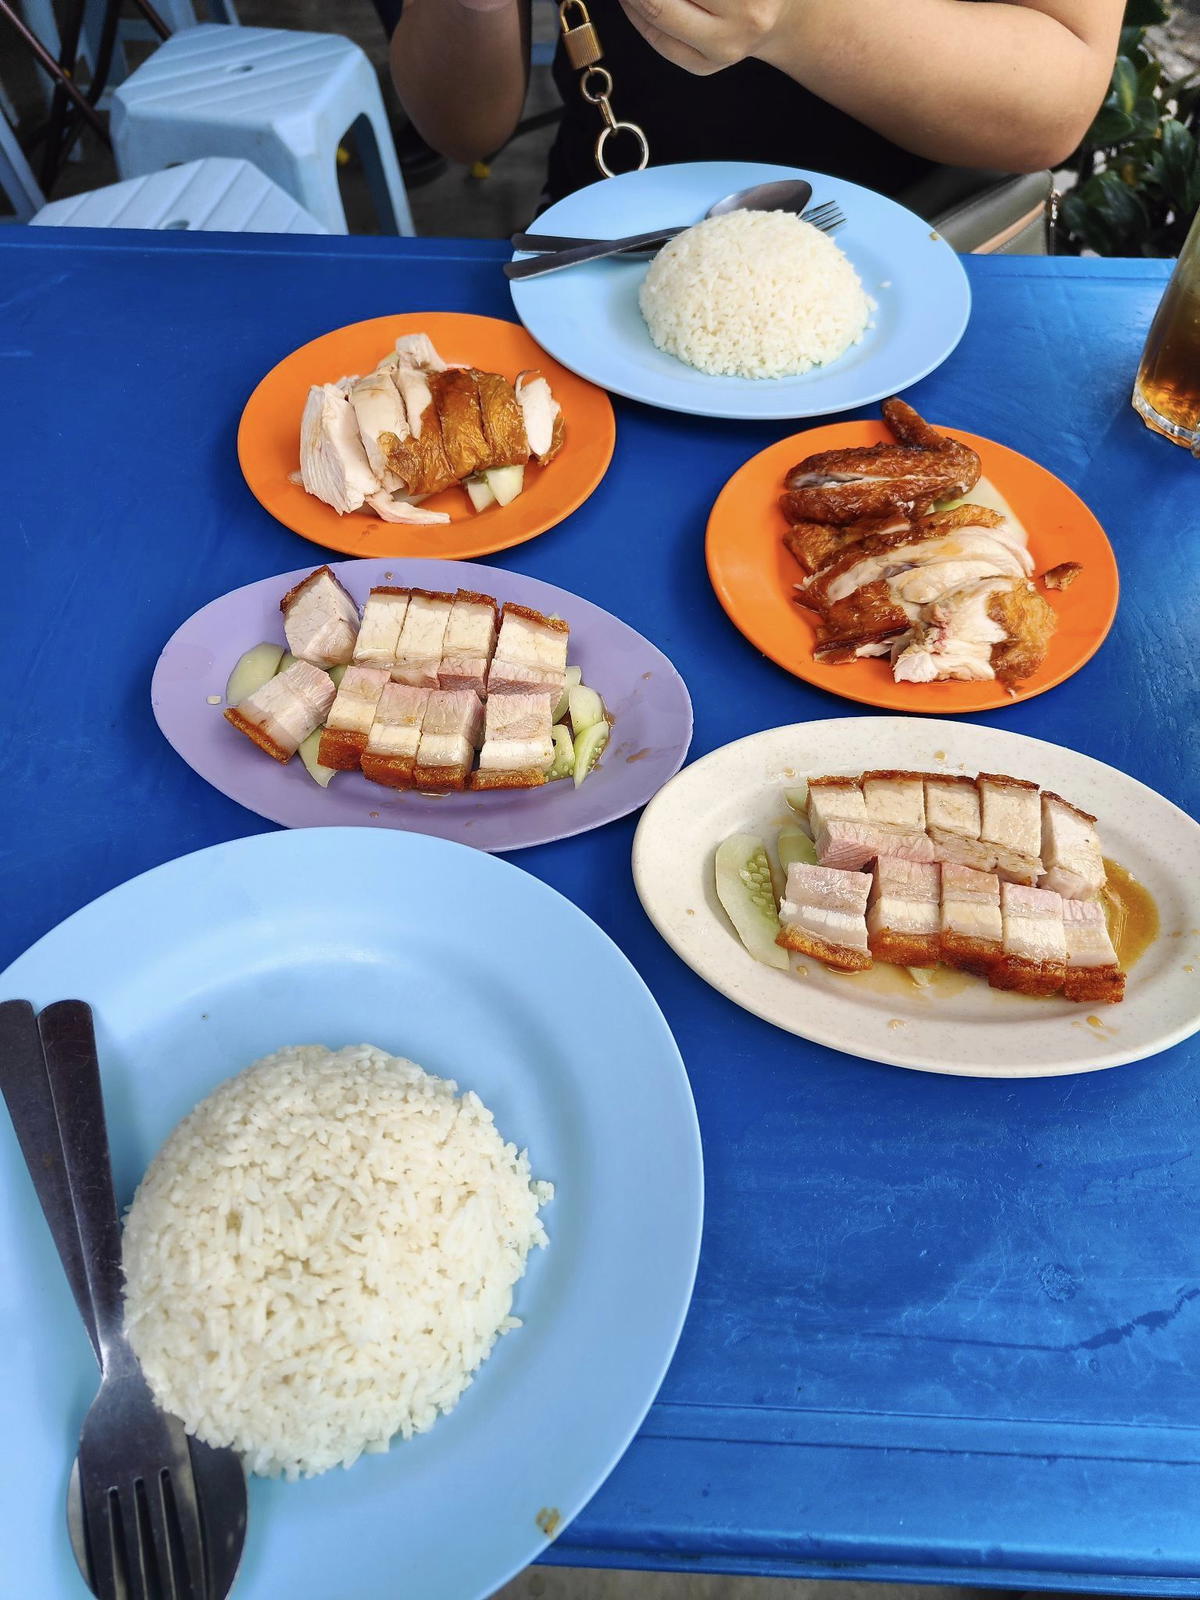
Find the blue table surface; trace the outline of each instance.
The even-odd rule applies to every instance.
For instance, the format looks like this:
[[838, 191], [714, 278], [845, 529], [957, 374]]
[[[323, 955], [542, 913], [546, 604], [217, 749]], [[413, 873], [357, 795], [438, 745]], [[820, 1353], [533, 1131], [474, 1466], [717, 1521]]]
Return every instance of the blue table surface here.
[[[668, 950], [641, 912], [628, 871], [634, 818], [514, 858], [577, 902], [627, 951], [655, 993], [680, 1043], [696, 1096], [707, 1166], [707, 1222], [694, 1304], [662, 1393], [625, 1458], [548, 1556], [572, 1562], [1200, 1595], [1200, 1040], [1113, 1072], [1044, 1081], [974, 1081], [904, 1072], [812, 1046], [766, 1025], [712, 991]], [[166, 745], [149, 714], [149, 680], [160, 646], [189, 613], [230, 588], [322, 558], [257, 507], [239, 475], [234, 436], [242, 403], [263, 373], [292, 348], [337, 325], [391, 312], [450, 308], [512, 317], [498, 243], [0, 230], [1, 524], [10, 598], [3, 632], [9, 676], [0, 804], [0, 965], [95, 895], [171, 857], [270, 826], [210, 789]], [[1200, 464], [1144, 429], [1128, 403], [1137, 356], [1168, 271], [1164, 263], [968, 258], [975, 308], [964, 341], [943, 367], [908, 393], [921, 412], [1026, 451], [1076, 488], [1104, 524], [1121, 563], [1122, 601], [1114, 630], [1097, 658], [1057, 691], [989, 716], [994, 725], [1057, 741], [1120, 767], [1195, 814], [1200, 790], [1195, 754], [1200, 557]], [[709, 422], [620, 403], [613, 467], [590, 501], [553, 532], [490, 560], [570, 588], [617, 613], [669, 653], [689, 684], [696, 710], [694, 757], [755, 730], [855, 711], [765, 661], [728, 623], [707, 582], [702, 545], [708, 508], [728, 475], [789, 426]]]

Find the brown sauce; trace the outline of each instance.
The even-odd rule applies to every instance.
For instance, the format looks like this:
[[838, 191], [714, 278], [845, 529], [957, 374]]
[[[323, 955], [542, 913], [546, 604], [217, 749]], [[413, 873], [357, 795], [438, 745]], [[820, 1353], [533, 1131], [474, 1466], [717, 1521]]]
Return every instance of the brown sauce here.
[[1108, 928], [1121, 968], [1126, 971], [1136, 963], [1159, 934], [1160, 925], [1157, 907], [1148, 890], [1125, 869], [1112, 860], [1104, 858], [1107, 879], [1103, 900]]
[[856, 986], [873, 993], [903, 1000], [925, 999], [936, 1000], [957, 994], [981, 981], [970, 974], [940, 965], [930, 969], [931, 982], [920, 986], [910, 975], [906, 968], [877, 961], [869, 970], [852, 973], [838, 973], [829, 968], [831, 975], [844, 978]]

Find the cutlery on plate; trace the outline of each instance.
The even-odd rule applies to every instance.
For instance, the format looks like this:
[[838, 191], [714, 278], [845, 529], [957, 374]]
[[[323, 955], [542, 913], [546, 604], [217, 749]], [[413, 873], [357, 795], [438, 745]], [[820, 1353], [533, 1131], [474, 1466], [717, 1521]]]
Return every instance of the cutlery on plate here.
[[[584, 237], [551, 235], [531, 233], [515, 233], [509, 241], [517, 251], [542, 252], [556, 252], [588, 245], [612, 242]], [[802, 219], [823, 232], [832, 233], [845, 224], [846, 219], [836, 202], [830, 201], [808, 209], [801, 214]], [[648, 260], [657, 251], [649, 248], [640, 249], [626, 245], [620, 253], [623, 260]], [[681, 226], [662, 230], [658, 237], [662, 244], [686, 230]]]
[[[653, 253], [672, 237], [685, 230], [681, 227], [672, 227], [649, 233], [612, 240], [582, 241], [536, 258], [504, 264], [505, 275], [513, 280], [536, 276], [618, 254], [633, 256], [635, 252]], [[812, 196], [812, 186], [804, 179], [794, 179], [756, 185], [721, 198], [708, 209], [706, 219], [744, 209], [804, 212]], [[539, 237], [535, 235], [516, 235], [512, 241], [515, 248], [536, 248], [518, 241]], [[814, 224], [829, 232], [845, 220], [839, 212], [836, 220], [827, 224]]]
[[37, 1194], [102, 1372], [101, 1389], [84, 1422], [68, 1500], [68, 1526], [80, 1571], [99, 1600], [224, 1600], [234, 1579], [246, 1533], [245, 1471], [234, 1451], [213, 1450], [187, 1439], [182, 1423], [159, 1409], [124, 1336], [120, 1227], [113, 1188], [98, 1063], [90, 1008], [81, 1001], [59, 1001], [37, 1016], [26, 1001], [0, 1003], [0, 1086]]

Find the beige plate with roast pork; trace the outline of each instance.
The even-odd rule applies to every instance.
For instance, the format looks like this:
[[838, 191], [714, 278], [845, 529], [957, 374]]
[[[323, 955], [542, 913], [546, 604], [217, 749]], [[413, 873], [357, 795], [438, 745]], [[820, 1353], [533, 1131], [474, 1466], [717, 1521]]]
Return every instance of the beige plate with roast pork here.
[[[990, 728], [923, 718], [840, 718], [772, 729], [726, 745], [684, 769], [647, 806], [634, 839], [633, 870], [641, 903], [665, 940], [704, 980], [743, 1008], [796, 1035], [866, 1059], [947, 1074], [993, 1077], [1040, 1077], [1096, 1070], [1148, 1057], [1200, 1030], [1200, 826], [1165, 798], [1112, 767], [1061, 746]], [[782, 792], [811, 776], [891, 768], [953, 773], [1002, 772], [1034, 782], [1094, 814], [1105, 854], [1145, 887], [1158, 907], [1159, 933], [1129, 970], [1126, 997], [1121, 1005], [1095, 1007], [992, 990], [982, 980], [942, 972], [929, 988], [918, 988], [901, 968], [877, 967], [867, 974], [839, 975], [807, 960], [803, 978], [759, 963], [744, 949], [716, 897], [714, 870], [715, 849], [728, 836], [745, 831], [772, 841], [781, 826], [794, 821]]]

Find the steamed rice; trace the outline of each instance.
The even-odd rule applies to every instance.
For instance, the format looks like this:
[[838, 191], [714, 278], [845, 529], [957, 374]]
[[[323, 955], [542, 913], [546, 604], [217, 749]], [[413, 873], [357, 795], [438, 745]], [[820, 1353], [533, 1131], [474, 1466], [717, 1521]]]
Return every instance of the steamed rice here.
[[509, 1311], [531, 1247], [547, 1243], [538, 1212], [553, 1187], [531, 1180], [527, 1155], [504, 1141], [479, 1097], [370, 1045], [331, 1051], [315, 1045], [282, 1049], [219, 1087], [177, 1126], [148, 1171], [130, 1209], [124, 1236], [127, 1332], [156, 1398], [202, 1440], [239, 1450], [254, 1473], [314, 1475], [427, 1429], [457, 1401], [500, 1334], [520, 1325]]
[[654, 344], [695, 368], [711, 374], [761, 378], [793, 376], [837, 358], [862, 338], [873, 308], [851, 263], [832, 239], [791, 213], [736, 211], [701, 222], [666, 244], [649, 266], [640, 291], [639, 304]]

